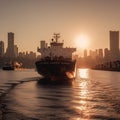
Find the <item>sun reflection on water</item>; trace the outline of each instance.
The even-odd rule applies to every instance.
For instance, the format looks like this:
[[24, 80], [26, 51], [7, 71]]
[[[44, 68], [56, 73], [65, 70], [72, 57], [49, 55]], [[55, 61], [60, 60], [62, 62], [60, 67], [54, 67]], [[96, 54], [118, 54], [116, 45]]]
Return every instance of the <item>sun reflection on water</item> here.
[[89, 69], [78, 69], [77, 76], [82, 79], [88, 79], [89, 77]]
[[[79, 92], [77, 92], [77, 96], [78, 95], [80, 99], [77, 101], [78, 105], [79, 106], [75, 106], [75, 108], [78, 113], [82, 113], [82, 117], [88, 118], [86, 119], [89, 120], [89, 110], [88, 105], [89, 107], [88, 103], [89, 91], [88, 87], [89, 77], [89, 70], [87, 69], [78, 69], [77, 75], [79, 83], [78, 81], [78, 84]], [[75, 119], [78, 120], [78, 118]]]

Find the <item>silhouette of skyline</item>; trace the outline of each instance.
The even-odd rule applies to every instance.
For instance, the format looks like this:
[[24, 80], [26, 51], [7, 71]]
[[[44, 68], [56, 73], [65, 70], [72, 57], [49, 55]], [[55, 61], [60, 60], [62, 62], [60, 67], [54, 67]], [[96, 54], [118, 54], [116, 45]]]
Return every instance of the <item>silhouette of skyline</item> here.
[[[78, 66], [81, 67], [90, 67], [97, 65], [95, 64], [109, 63], [107, 62], [111, 63], [111, 61], [119, 61], [120, 59], [119, 41], [119, 31], [109, 31], [109, 48], [103, 48], [105, 49], [99, 48], [92, 50], [91, 49], [89, 50], [85, 49], [84, 52], [84, 57], [81, 58], [80, 54], [75, 54], [74, 53], [73, 58], [76, 58], [78, 62]], [[0, 41], [0, 57], [1, 61], [0, 62], [0, 66], [1, 66], [7, 61], [18, 61], [26, 67], [31, 66], [26, 62], [28, 59], [33, 61], [30, 62], [32, 62], [31, 67], [34, 67], [34, 62], [37, 60], [36, 53], [35, 53], [32, 51], [31, 50], [28, 54], [28, 51], [24, 52], [19, 51], [19, 48], [13, 43], [15, 42], [14, 39], [15, 34], [13, 32], [9, 32], [8, 35], [8, 44], [6, 50], [4, 48], [4, 42], [2, 41]], [[42, 45], [44, 46], [46, 45], [45, 41], [42, 41]], [[38, 58], [40, 57], [39, 55]]]
[[7, 35], [8, 39], [7, 47], [8, 48], [4, 49], [4, 42], [2, 41], [0, 41], [0, 68], [2, 68], [6, 65], [4, 64], [13, 64], [17, 67], [30, 68], [34, 68], [35, 66], [35, 61], [37, 60], [36, 53], [32, 51], [28, 52], [29, 51], [24, 52], [26, 51], [23, 52], [19, 51], [19, 49], [15, 43], [14, 36], [16, 35], [12, 32], [8, 32], [8, 37]]
[[102, 1], [98, 0], [58, 0], [7, 0], [3, 1], [1, 0], [0, 3], [0, 15], [1, 19], [0, 26], [1, 26], [0, 33], [0, 40], [4, 41], [5, 45], [5, 49], [7, 47], [6, 42], [7, 44], [7, 33], [11, 31], [15, 33], [16, 37], [15, 36], [16, 43], [21, 51], [35, 51], [36, 53], [36, 46], [39, 46], [39, 41], [42, 40], [48, 40], [49, 43], [49, 37], [55, 32], [60, 32], [64, 38], [65, 46], [75, 47], [75, 38], [77, 35], [84, 34], [88, 36], [90, 45], [89, 45], [87, 49], [105, 48], [109, 48], [109, 42], [108, 31], [111, 30], [120, 30], [120, 26], [119, 23], [120, 19], [120, 15], [118, 13], [120, 10], [120, 6], [119, 8], [120, 1], [118, 0], [106, 0]]
[[84, 51], [84, 55], [83, 57], [79, 56], [76, 55], [77, 61], [77, 66], [79, 67], [88, 68], [92, 68], [102, 70], [120, 71], [120, 55], [119, 40], [119, 31], [109, 31], [109, 48], [111, 49], [106, 48], [102, 49], [103, 48], [99, 48], [94, 50], [89, 50], [89, 52], [86, 48]]

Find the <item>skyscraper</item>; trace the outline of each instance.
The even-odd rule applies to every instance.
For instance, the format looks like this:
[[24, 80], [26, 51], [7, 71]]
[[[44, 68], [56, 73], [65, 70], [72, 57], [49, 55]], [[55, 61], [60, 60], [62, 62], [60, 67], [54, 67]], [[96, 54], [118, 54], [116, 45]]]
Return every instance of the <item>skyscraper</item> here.
[[119, 58], [119, 31], [110, 31], [110, 54], [111, 60], [118, 60]]
[[15, 58], [14, 45], [14, 33], [10, 32], [9, 34], [8, 32], [8, 46], [6, 52], [6, 57], [11, 58], [11, 59]]
[[0, 57], [3, 57], [4, 55], [4, 42], [2, 41], [0, 41]]

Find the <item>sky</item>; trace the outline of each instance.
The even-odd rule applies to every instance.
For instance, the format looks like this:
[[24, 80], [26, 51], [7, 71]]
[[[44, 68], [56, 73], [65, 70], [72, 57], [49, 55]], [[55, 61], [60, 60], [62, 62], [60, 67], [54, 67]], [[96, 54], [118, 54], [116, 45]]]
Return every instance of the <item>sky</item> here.
[[[15, 45], [16, 43], [20, 51], [32, 51], [37, 52], [37, 48], [40, 44], [40, 40], [45, 40], [49, 43], [52, 37], [53, 33], [60, 33], [61, 35], [61, 40], [64, 40], [64, 46], [71, 47], [77, 47], [78, 50], [83, 51], [81, 50], [85, 48], [79, 48], [80, 44], [84, 44], [81, 42], [77, 42], [78, 45], [76, 45], [76, 37], [81, 35], [86, 36], [87, 36], [87, 43], [85, 44], [88, 44], [87, 49], [92, 50], [98, 49], [100, 48], [104, 49], [105, 48], [109, 48], [109, 32], [110, 30], [115, 31], [119, 31], [120, 29], [120, 0], [0, 0], [0, 40], [3, 40], [5, 44], [5, 47], [7, 47], [7, 36], [8, 32], [13, 32], [15, 35]], [[84, 41], [84, 37], [82, 40]]]

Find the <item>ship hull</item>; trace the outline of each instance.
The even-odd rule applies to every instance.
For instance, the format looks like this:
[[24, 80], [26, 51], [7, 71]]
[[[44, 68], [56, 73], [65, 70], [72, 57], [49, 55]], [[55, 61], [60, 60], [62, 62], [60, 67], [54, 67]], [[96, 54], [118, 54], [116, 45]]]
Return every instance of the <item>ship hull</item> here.
[[48, 79], [45, 81], [56, 81], [58, 82], [62, 80], [65, 81], [70, 78], [70, 79], [74, 78], [74, 74], [75, 64], [77, 62], [73, 61], [56, 61], [58, 60], [54, 61], [56, 60], [52, 61], [53, 60], [45, 61], [44, 61], [40, 60], [42, 61], [37, 61], [36, 64], [36, 68], [37, 72], [46, 78]]

